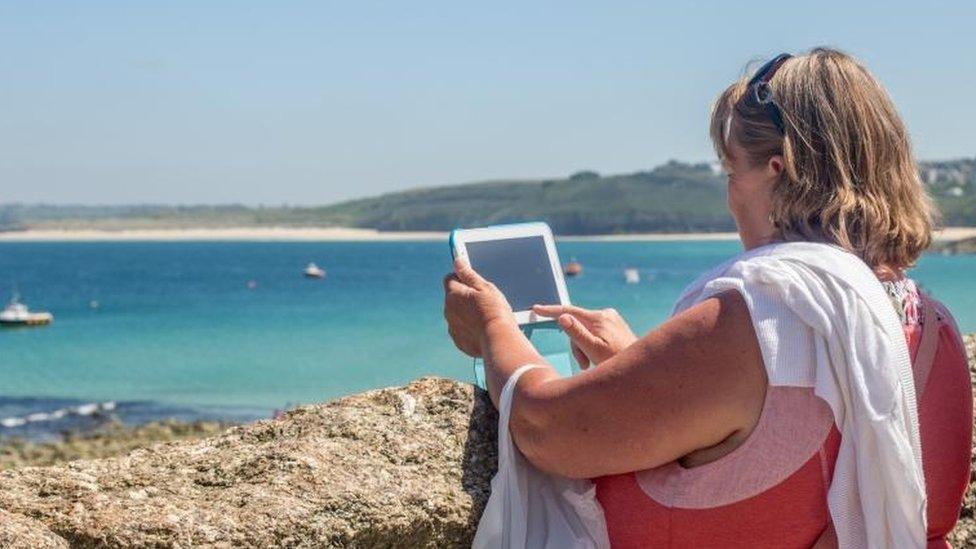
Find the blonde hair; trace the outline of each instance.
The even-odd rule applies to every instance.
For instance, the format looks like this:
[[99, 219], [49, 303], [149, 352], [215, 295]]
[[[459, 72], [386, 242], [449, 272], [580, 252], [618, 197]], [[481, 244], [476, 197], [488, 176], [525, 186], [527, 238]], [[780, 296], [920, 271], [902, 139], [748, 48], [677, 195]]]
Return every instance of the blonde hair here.
[[773, 191], [771, 218], [782, 240], [823, 241], [836, 244], [860, 256], [870, 267], [899, 271], [912, 266], [931, 241], [936, 212], [921, 182], [905, 126], [885, 90], [863, 66], [844, 52], [818, 47], [805, 55], [790, 58], [778, 68], [770, 83], [773, 100], [782, 113], [786, 135], [782, 135], [763, 107], [748, 99], [748, 76], [732, 84], [719, 97], [712, 112], [710, 134], [719, 158], [729, 158], [729, 143], [733, 141], [744, 150], [751, 165], [764, 165], [772, 155], [783, 155], [784, 170]]

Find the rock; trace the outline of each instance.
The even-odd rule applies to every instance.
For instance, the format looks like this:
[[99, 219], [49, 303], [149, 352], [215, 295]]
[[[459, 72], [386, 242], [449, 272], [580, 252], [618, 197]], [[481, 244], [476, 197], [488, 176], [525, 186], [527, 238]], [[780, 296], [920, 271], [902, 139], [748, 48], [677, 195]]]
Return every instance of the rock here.
[[0, 473], [1, 540], [21, 533], [34, 541], [56, 532], [73, 547], [192, 546], [251, 547], [285, 546], [426, 547], [469, 546], [496, 467], [496, 415], [485, 393], [469, 385], [441, 378], [422, 378], [402, 388], [377, 390], [289, 412], [282, 418], [233, 428], [218, 436], [192, 442], [165, 443], [114, 458], [77, 461], [55, 467], [28, 467]]
[[32, 549], [65, 548], [69, 547], [66, 540], [52, 532], [42, 523], [34, 519], [8, 512], [0, 509], [0, 547], [12, 549]]
[[230, 424], [208, 421], [183, 422], [175, 420], [163, 420], [136, 426], [128, 426], [114, 420], [92, 430], [65, 432], [59, 441], [37, 442], [14, 439], [0, 439], [0, 470], [29, 466], [47, 466], [80, 459], [94, 459], [115, 456], [156, 443], [190, 439], [197, 439], [222, 433]]
[[[971, 465], [970, 482], [965, 495], [959, 521], [949, 537], [949, 541], [953, 547], [976, 547], [976, 457], [975, 455]], [[976, 395], [976, 334], [970, 334], [963, 337], [969, 363], [971, 379], [973, 383], [974, 393]], [[976, 428], [974, 430], [973, 448], [976, 448]]]

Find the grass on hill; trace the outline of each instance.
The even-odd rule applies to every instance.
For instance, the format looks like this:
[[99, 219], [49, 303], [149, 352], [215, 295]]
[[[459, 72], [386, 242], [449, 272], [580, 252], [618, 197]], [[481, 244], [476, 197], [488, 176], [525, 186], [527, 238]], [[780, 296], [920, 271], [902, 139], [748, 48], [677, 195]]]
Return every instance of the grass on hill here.
[[[445, 231], [453, 228], [536, 220], [547, 221], [557, 234], [570, 235], [648, 232], [730, 231], [736, 228], [726, 208], [726, 179], [707, 163], [691, 164], [672, 161], [649, 171], [605, 176], [587, 170], [562, 179], [496, 181], [409, 190], [325, 206], [248, 207], [241, 205], [201, 206], [69, 206], [0, 204], [0, 230], [33, 229], [121, 229], [255, 227], [324, 227], [337, 226], [369, 228], [387, 231]], [[951, 161], [920, 163], [920, 172], [941, 211], [943, 226], [976, 226], [976, 158]]]

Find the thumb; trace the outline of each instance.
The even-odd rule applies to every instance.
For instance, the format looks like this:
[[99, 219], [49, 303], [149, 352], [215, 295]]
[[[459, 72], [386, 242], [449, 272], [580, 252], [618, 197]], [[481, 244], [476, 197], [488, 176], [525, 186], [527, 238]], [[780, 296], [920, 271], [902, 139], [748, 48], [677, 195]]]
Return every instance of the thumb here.
[[570, 338], [572, 342], [578, 346], [584, 353], [590, 356], [596, 351], [597, 352], [604, 346], [604, 342], [599, 338], [591, 333], [580, 321], [570, 314], [562, 314], [558, 320], [559, 324], [564, 330]]
[[470, 287], [478, 289], [487, 286], [487, 281], [477, 273], [465, 259], [461, 258], [457, 258], [454, 262], [454, 267], [455, 273], [461, 282]]

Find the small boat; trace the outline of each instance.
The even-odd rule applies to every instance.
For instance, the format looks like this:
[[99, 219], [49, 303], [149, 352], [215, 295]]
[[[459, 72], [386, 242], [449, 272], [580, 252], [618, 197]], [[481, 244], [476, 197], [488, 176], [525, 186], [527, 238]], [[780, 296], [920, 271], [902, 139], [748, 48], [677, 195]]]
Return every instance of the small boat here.
[[314, 262], [310, 262], [304, 271], [304, 276], [307, 278], [320, 279], [325, 278], [326, 274], [325, 270], [317, 266]]
[[18, 297], [16, 293], [10, 302], [3, 311], [0, 311], [0, 326], [37, 326], [50, 324], [53, 320], [53, 315], [49, 312], [30, 312], [26, 306], [18, 301]]
[[638, 284], [640, 281], [640, 276], [639, 271], [635, 268], [626, 268], [623, 273], [626, 283], [631, 284]]
[[582, 264], [574, 260], [572, 260], [564, 266], [564, 274], [567, 276], [577, 276], [582, 273], [583, 269]]

